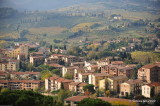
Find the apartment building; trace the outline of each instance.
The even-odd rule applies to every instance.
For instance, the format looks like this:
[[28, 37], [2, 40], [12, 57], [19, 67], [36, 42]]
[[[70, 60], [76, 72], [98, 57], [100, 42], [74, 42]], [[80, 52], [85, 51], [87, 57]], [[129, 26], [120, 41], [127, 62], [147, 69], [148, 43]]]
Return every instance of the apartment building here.
[[73, 78], [75, 73], [75, 69], [78, 69], [78, 67], [76, 66], [71, 66], [67, 67], [63, 67], [62, 70], [62, 77], [65, 77], [66, 74], [70, 74]]
[[43, 86], [43, 82], [39, 80], [0, 80], [0, 87], [4, 88], [8, 88], [12, 90], [32, 90], [39, 89]]
[[93, 84], [96, 88], [97, 87], [99, 86], [99, 82], [100, 80], [108, 78], [108, 74], [104, 73], [93, 73], [88, 76], [88, 80], [89, 84]]
[[72, 65], [70, 66], [76, 66], [80, 68], [82, 68], [86, 65], [85, 64], [84, 62], [74, 62], [70, 64]]
[[69, 83], [69, 90], [75, 92], [80, 93], [84, 93], [83, 86], [87, 85], [87, 83], [79, 82], [73, 82]]
[[150, 98], [155, 96], [156, 95], [160, 94], [160, 83], [158, 82], [153, 82], [142, 86], [142, 95], [145, 97]]
[[104, 65], [106, 66], [102, 66], [101, 69], [101, 73], [106, 73], [110, 75], [119, 76], [121, 75], [126, 76], [129, 78], [131, 78], [133, 74], [134, 70], [134, 68], [137, 66], [133, 65], [120, 66], [114, 65]]
[[120, 84], [128, 80], [129, 79], [125, 76], [121, 76], [123, 75], [119, 76], [116, 76], [108, 77], [106, 81], [106, 88], [116, 93], [120, 93]]
[[156, 82], [160, 82], [160, 62], [156, 62], [158, 63], [150, 64], [146, 65], [142, 67], [138, 70], [138, 75], [137, 73], [138, 79], [145, 81], [149, 82], [147, 83]]
[[6, 51], [5, 50], [5, 54], [8, 58], [9, 57], [16, 59], [17, 59], [17, 58], [19, 54], [24, 54], [24, 55], [27, 60], [28, 56], [28, 46], [23, 44], [21, 45], [16, 46], [13, 48], [11, 48]]
[[45, 59], [45, 64], [59, 64], [59, 62], [63, 61], [63, 59], [65, 56], [66, 55], [56, 54], [52, 54], [51, 56]]
[[83, 82], [88, 83], [89, 79], [89, 75], [93, 74], [91, 73], [78, 73], [78, 82]]
[[54, 91], [61, 89], [62, 87], [67, 90], [69, 90], [69, 83], [73, 82], [73, 80], [70, 80], [55, 76], [45, 79], [45, 90]]
[[131, 94], [141, 94], [141, 89], [142, 85], [143, 85], [146, 83], [141, 80], [137, 79], [135, 80], [129, 80], [125, 82], [120, 84], [120, 96], [127, 96]]
[[19, 60], [9, 59], [11, 58], [4, 58], [6, 59], [2, 58], [2, 60], [0, 60], [0, 70], [3, 71], [8, 71], [6, 70], [11, 71], [17, 71], [19, 68]]
[[35, 80], [39, 80], [40, 78], [40, 72], [9, 72], [10, 78], [13, 79], [27, 80], [33, 80], [34, 79]]
[[30, 56], [30, 63], [35, 66], [38, 66], [44, 64], [44, 57], [42, 56]]

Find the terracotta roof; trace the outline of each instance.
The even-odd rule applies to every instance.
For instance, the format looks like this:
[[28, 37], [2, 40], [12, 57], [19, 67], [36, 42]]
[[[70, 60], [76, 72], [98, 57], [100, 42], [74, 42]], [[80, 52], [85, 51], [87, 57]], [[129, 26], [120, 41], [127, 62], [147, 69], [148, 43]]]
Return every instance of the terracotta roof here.
[[77, 68], [78, 69], [80, 67], [76, 66], [68, 66], [70, 67], [66, 67], [64, 68], [71, 69], [76, 69]]
[[53, 80], [55, 80], [61, 77], [54, 76], [47, 79]]
[[52, 54], [52, 56], [58, 56], [61, 57], [66, 55], [58, 54]]
[[75, 86], [80, 84], [82, 82], [72, 82], [68, 85], [74, 85]]
[[10, 74], [20, 74], [18, 75], [27, 74], [40, 74], [40, 72], [10, 72]]
[[153, 87], [151, 86], [160, 86], [160, 83], [158, 82], [153, 82], [149, 84], [146, 85]]
[[99, 65], [90, 65], [90, 67], [95, 68], [99, 67], [97, 66]]
[[80, 83], [78, 86], [82, 87], [88, 84], [86, 83]]
[[0, 83], [8, 83], [8, 80], [0, 80]]
[[88, 98], [88, 96], [74, 96], [70, 97], [64, 100], [67, 101], [72, 101], [77, 102], [82, 100], [86, 98]]
[[92, 75], [97, 76], [108, 76], [108, 74], [106, 73], [92, 73]]
[[55, 64], [46, 64], [53, 67], [63, 67], [63, 65]]
[[122, 61], [112, 61], [111, 64], [124, 64], [124, 62]]
[[30, 54], [43, 54], [43, 52], [33, 52]]
[[93, 73], [79, 73], [82, 75], [91, 75]]
[[143, 68], [151, 69], [152, 68], [156, 66], [160, 67], [160, 61], [159, 63], [149, 64], [142, 67]]
[[59, 78], [54, 81], [61, 82], [62, 82], [66, 79], [62, 78]]
[[15, 82], [28, 83], [39, 83], [43, 81], [40, 80], [0, 80], [0, 83], [5, 83], [3, 82], [7, 83], [6, 82], [10, 83], [11, 82]]
[[66, 82], [73, 82], [73, 80], [72, 80], [64, 79], [66, 80], [61, 81], [65, 83]]
[[132, 84], [143, 83], [143, 81], [138, 79], [134, 80], [129, 80], [124, 83]]
[[127, 77], [122, 75], [120, 76], [115, 76], [109, 77], [109, 79], [116, 80], [118, 80], [126, 78], [127, 80]]
[[37, 59], [41, 58], [45, 58], [42, 56], [30, 56], [33, 58], [39, 58]]
[[[128, 99], [114, 98], [108, 97], [97, 97], [100, 99], [104, 101], [110, 102], [115, 101], [119, 101], [132, 102]], [[70, 97], [64, 100], [66, 101], [70, 101], [77, 102], [81, 101], [86, 98], [90, 98], [87, 96], [74, 96]]]

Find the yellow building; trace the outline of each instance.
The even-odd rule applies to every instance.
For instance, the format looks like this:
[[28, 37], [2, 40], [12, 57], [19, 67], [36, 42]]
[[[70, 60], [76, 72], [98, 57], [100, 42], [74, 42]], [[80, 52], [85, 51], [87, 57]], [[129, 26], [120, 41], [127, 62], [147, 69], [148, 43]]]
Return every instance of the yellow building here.
[[89, 84], [93, 84], [95, 87], [99, 87], [99, 81], [103, 79], [106, 79], [108, 76], [108, 74], [104, 73], [94, 73], [90, 75], [89, 76]]
[[19, 45], [21, 46], [16, 46], [16, 47], [9, 50], [5, 51], [5, 54], [8, 58], [9, 57], [17, 59], [19, 54], [24, 54], [26, 59], [28, 58], [28, 46], [26, 45]]

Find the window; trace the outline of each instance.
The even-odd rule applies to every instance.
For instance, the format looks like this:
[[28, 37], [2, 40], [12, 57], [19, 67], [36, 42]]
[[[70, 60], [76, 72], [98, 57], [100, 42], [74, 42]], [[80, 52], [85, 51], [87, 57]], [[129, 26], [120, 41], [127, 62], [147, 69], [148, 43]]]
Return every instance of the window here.
[[66, 101], [66, 103], [70, 103], [70, 101]]

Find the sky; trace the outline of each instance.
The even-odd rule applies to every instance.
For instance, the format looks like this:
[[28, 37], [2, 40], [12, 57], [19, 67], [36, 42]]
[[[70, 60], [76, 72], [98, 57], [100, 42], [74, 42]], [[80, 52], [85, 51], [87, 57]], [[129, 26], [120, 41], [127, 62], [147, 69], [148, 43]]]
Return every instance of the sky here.
[[93, 0], [0, 0], [0, 7], [10, 7], [18, 9], [29, 10], [43, 10], [54, 9], [61, 8], [71, 5], [81, 3], [88, 1], [95, 1]]

